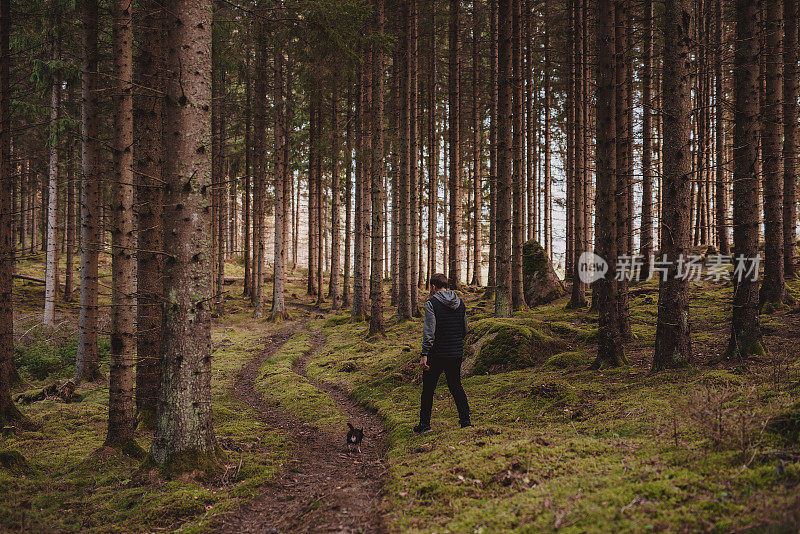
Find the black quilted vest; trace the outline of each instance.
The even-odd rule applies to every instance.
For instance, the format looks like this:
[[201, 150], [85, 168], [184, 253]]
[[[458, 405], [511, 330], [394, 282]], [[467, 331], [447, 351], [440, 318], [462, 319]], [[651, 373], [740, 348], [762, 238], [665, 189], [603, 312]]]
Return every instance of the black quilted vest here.
[[465, 306], [462, 300], [456, 309], [452, 309], [443, 304], [436, 298], [431, 297], [428, 301], [432, 303], [436, 320], [436, 325], [434, 341], [430, 354], [433, 358], [462, 358], [463, 354], [463, 343], [466, 332], [464, 327], [465, 321]]

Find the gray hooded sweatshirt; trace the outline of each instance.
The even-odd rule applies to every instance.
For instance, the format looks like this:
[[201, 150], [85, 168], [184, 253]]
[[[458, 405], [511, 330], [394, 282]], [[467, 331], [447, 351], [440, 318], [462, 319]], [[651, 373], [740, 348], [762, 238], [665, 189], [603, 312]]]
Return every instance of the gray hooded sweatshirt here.
[[[426, 301], [424, 308], [425, 313], [424, 317], [423, 334], [423, 338], [421, 355], [427, 357], [434, 343], [436, 330], [436, 317], [433, 305], [430, 301]], [[435, 292], [432, 297], [436, 299], [445, 306], [455, 311], [461, 305], [461, 300], [454, 290], [446, 289]], [[468, 321], [465, 313], [464, 316], [464, 331], [468, 331]]]

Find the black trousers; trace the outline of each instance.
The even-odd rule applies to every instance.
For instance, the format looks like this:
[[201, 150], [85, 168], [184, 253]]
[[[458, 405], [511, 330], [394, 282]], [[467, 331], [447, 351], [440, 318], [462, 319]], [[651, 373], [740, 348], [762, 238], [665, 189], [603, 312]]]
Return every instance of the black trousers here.
[[428, 363], [430, 369], [423, 372], [422, 378], [423, 382], [420, 415], [420, 423], [424, 425], [430, 424], [434, 393], [440, 376], [444, 371], [449, 390], [455, 401], [459, 415], [459, 419], [462, 424], [470, 422], [470, 414], [468, 402], [461, 381], [460, 369], [462, 360], [458, 358], [429, 358]]

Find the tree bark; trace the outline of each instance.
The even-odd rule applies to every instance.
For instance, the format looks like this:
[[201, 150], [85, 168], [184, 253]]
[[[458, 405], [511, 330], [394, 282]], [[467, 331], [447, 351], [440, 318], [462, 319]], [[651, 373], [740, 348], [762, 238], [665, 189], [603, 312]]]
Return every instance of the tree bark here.
[[74, 144], [69, 147], [69, 154], [67, 184], [65, 218], [65, 240], [66, 244], [65, 251], [66, 257], [64, 291], [63, 297], [66, 302], [72, 301], [73, 285], [73, 271], [75, 240], [75, 200], [74, 196], [75, 184], [75, 171]]
[[512, 44], [513, 100], [513, 134], [512, 139], [513, 149], [512, 200], [513, 204], [512, 221], [512, 306], [515, 311], [525, 307], [523, 285], [522, 260], [522, 252], [525, 239], [525, 223], [524, 158], [524, 106], [522, 60], [522, 13], [521, 6], [522, 0], [513, 0]]
[[[59, 142], [58, 125], [61, 113], [61, 82], [59, 73], [56, 69], [53, 73], [50, 107], [50, 127], [48, 174], [46, 254], [45, 291], [43, 323], [51, 327], [55, 327], [55, 305], [58, 282], [58, 216], [59, 158]], [[59, 61], [58, 52], [54, 51], [53, 60]], [[60, 45], [55, 48], [60, 50]]]
[[428, 273], [426, 284], [428, 284], [432, 275], [436, 273], [437, 255], [437, 245], [436, 240], [438, 227], [439, 147], [436, 125], [437, 82], [436, 77], [436, 43], [437, 45], [434, 8], [429, 9], [430, 38], [428, 54], [427, 90], [428, 106], [428, 182]]
[[690, 144], [691, 110], [690, 56], [692, 11], [689, 0], [667, 0], [665, 4], [664, 23], [663, 107], [664, 119], [664, 137], [663, 144], [664, 164], [662, 212], [664, 232], [661, 247], [662, 258], [669, 262], [669, 268], [660, 278], [658, 314], [654, 357], [651, 370], [655, 371], [687, 365], [692, 359], [691, 348], [689, 312], [689, 280], [680, 276], [680, 261], [685, 259], [689, 252], [690, 240], [689, 208], [692, 170]]
[[108, 426], [105, 445], [119, 448], [125, 453], [139, 456], [140, 450], [134, 439], [135, 325], [134, 272], [134, 231], [133, 148], [132, 53], [133, 45], [132, 4], [127, 0], [114, 0], [112, 7], [114, 62], [114, 180], [112, 187], [112, 270], [111, 353]]
[[472, 54], [472, 108], [473, 130], [473, 241], [473, 277], [470, 284], [474, 286], [481, 286], [482, 257], [482, 175], [483, 157], [482, 126], [480, 110], [479, 81], [478, 41], [480, 37], [480, 21], [477, 3], [473, 3]]
[[11, 0], [0, 0], [0, 428], [9, 425], [18, 425], [24, 421], [23, 417], [12, 401], [10, 391], [12, 383], [17, 378], [13, 360], [13, 301], [12, 297], [14, 262], [14, 249], [11, 228], [13, 221], [13, 210], [10, 191], [13, 185], [13, 172], [10, 159], [10, 104], [11, 98], [10, 75], [10, 52]]
[[720, 255], [726, 255], [730, 254], [730, 243], [727, 225], [728, 203], [728, 188], [726, 182], [726, 169], [725, 165], [726, 157], [725, 147], [726, 127], [724, 112], [724, 93], [723, 46], [723, 0], [715, 0], [715, 88], [716, 97], [715, 103], [715, 221], [717, 240]]
[[584, 60], [583, 55], [583, 33], [584, 15], [580, 0], [572, 0], [572, 7], [574, 15], [573, 36], [574, 50], [573, 78], [575, 84], [572, 89], [573, 93], [574, 161], [573, 204], [573, 234], [574, 244], [573, 248], [572, 277], [573, 284], [570, 302], [571, 307], [579, 308], [586, 306], [585, 285], [581, 279], [579, 268], [579, 260], [581, 255], [586, 249], [584, 224], [585, 220], [584, 210], [585, 206], [584, 196], [586, 176], [584, 166], [584, 144], [585, 140], [583, 119], [584, 113], [582, 64]]
[[512, 121], [512, 22], [513, 15], [512, 2], [498, 2], [498, 73], [497, 126], [496, 130], [497, 142], [496, 242], [496, 270], [495, 317], [510, 317], [512, 313], [511, 290], [512, 278], [511, 265], [512, 230], [511, 216], [512, 202], [512, 174], [513, 170]]
[[251, 51], [246, 47], [244, 82], [245, 86], [244, 133], [244, 148], [245, 152], [244, 165], [244, 188], [242, 201], [243, 207], [243, 228], [244, 248], [243, 255], [244, 271], [243, 296], [249, 296], [252, 282], [251, 261], [251, 201], [252, 183], [251, 179], [252, 169], [252, 139], [251, 135], [252, 115], [250, 66]]
[[797, 236], [796, 230], [797, 218], [798, 146], [800, 139], [798, 127], [798, 98], [800, 98], [800, 69], [798, 65], [800, 46], [798, 42], [798, 19], [800, 19], [800, 2], [796, 0], [784, 0], [783, 65], [783, 127], [784, 131], [783, 160], [784, 180], [783, 203], [784, 275], [791, 278], [797, 274], [797, 268], [795, 264]]
[[497, 280], [496, 274], [497, 250], [497, 201], [498, 179], [498, 49], [498, 0], [489, 0], [490, 18], [490, 119], [489, 146], [489, 174], [488, 178], [490, 191], [489, 211], [490, 215], [489, 240], [489, 264], [487, 280], [487, 297], [492, 298]]
[[136, 135], [138, 145], [136, 149], [137, 183], [138, 250], [137, 257], [136, 400], [137, 419], [148, 429], [154, 428], [157, 406], [157, 393], [161, 356], [162, 312], [161, 299], [163, 292], [162, 272], [163, 236], [163, 124], [163, 77], [164, 59], [162, 50], [163, 28], [163, 6], [160, 0], [149, 0], [139, 5], [142, 32], [136, 66], [139, 86], [134, 104]]
[[[280, 40], [275, 44], [274, 59], [273, 102], [274, 110], [274, 149], [273, 158], [274, 180], [274, 238], [273, 261], [273, 285], [272, 306], [270, 316], [270, 320], [278, 322], [288, 318], [284, 297], [284, 290], [286, 274], [286, 234], [287, 214], [286, 210], [288, 203], [285, 197], [287, 176], [288, 172], [285, 160], [286, 126], [286, 104], [283, 92], [284, 88], [284, 53]], [[282, 9], [282, 0], [275, 0], [275, 16], [278, 17]]]
[[164, 247], [169, 252], [164, 271], [164, 303], [163, 362], [160, 382], [158, 419], [150, 453], [156, 464], [170, 464], [176, 468], [210, 470], [215, 467], [217, 442], [213, 430], [211, 406], [211, 344], [210, 319], [211, 275], [209, 234], [211, 230], [209, 206], [210, 167], [208, 142], [210, 135], [211, 4], [209, 0], [174, 0], [166, 22], [167, 72], [165, 119], [166, 138], [173, 140], [165, 145], [165, 176], [167, 185], [164, 214]]
[[411, 0], [404, 0], [401, 9], [401, 23], [399, 43], [400, 48], [398, 76], [399, 82], [399, 140], [399, 192], [398, 196], [399, 216], [398, 297], [398, 315], [403, 318], [410, 318], [413, 313], [413, 306], [411, 289], [412, 279], [411, 265], [412, 261], [411, 251], [412, 247], [411, 216], [411, 202], [412, 160], [414, 156], [411, 151], [411, 131], [413, 127], [411, 123], [411, 44]]
[[263, 317], [264, 298], [265, 242], [266, 238], [265, 223], [266, 201], [266, 161], [267, 148], [266, 133], [267, 111], [267, 90], [265, 74], [267, 67], [267, 58], [266, 41], [267, 35], [265, 10], [261, 10], [261, 18], [256, 22], [255, 51], [255, 67], [257, 74], [254, 84], [254, 104], [255, 110], [253, 143], [254, 147], [254, 174], [255, 186], [253, 211], [254, 215], [254, 263], [252, 276], [254, 285], [251, 294], [251, 300], [254, 307], [254, 316], [258, 318]]
[[79, 337], [76, 364], [76, 381], [96, 379], [99, 375], [98, 350], [98, 272], [101, 243], [100, 229], [101, 225], [101, 176], [99, 166], [99, 112], [97, 91], [99, 74], [98, 69], [98, 0], [82, 0], [82, 27], [83, 47], [82, 70], [81, 148], [82, 152], [81, 185], [81, 275]]
[[642, 278], [647, 279], [650, 274], [650, 257], [653, 253], [653, 205], [652, 138], [652, 111], [653, 107], [652, 94], [653, 40], [653, 0], [645, 0], [644, 22], [643, 65], [641, 77], [642, 81], [642, 202], [639, 254], [643, 257]]
[[[630, 222], [631, 213], [629, 209], [631, 173], [629, 114], [629, 93], [632, 89], [629, 83], [629, 52], [627, 42], [629, 11], [629, 0], [615, 0], [615, 49], [616, 111], [615, 116], [616, 138], [616, 168], [617, 186], [616, 193], [617, 255], [622, 256], [629, 256], [632, 252], [629, 239], [631, 227]], [[629, 341], [632, 337], [629, 315], [628, 292], [628, 281], [624, 276], [617, 283], [618, 319], [623, 340]]]
[[461, 130], [460, 93], [460, 50], [461, 46], [460, 31], [460, 24], [461, 2], [457, 0], [450, 0], [449, 23], [449, 69], [448, 79], [449, 97], [448, 101], [449, 119], [449, 187], [450, 196], [449, 203], [449, 270], [448, 279], [450, 289], [459, 289], [461, 282], [461, 267], [463, 250], [461, 246], [463, 209], [462, 202]]
[[782, 113], [782, 37], [782, 0], [765, 0], [766, 22], [765, 28], [766, 80], [765, 107], [762, 111], [762, 159], [764, 188], [763, 189], [764, 201], [763, 206], [765, 247], [764, 270], [764, 280], [760, 288], [759, 305], [766, 303], [782, 303], [787, 300], [784, 278], [783, 202], [784, 176], [782, 161], [782, 136], [783, 132]]
[[346, 307], [350, 305], [350, 288], [351, 282], [350, 278], [351, 268], [350, 268], [352, 257], [351, 251], [352, 235], [352, 212], [351, 208], [352, 204], [353, 185], [352, 152], [352, 123], [353, 119], [352, 108], [353, 106], [351, 85], [348, 89], [347, 100], [345, 147], [345, 171], [346, 175], [345, 194], [345, 228], [343, 278], [342, 306]]
[[409, 147], [410, 153], [410, 215], [409, 219], [410, 231], [410, 295], [412, 314], [417, 317], [420, 313], [418, 303], [419, 298], [418, 294], [420, 273], [419, 265], [420, 255], [419, 247], [421, 242], [420, 217], [421, 170], [420, 165], [419, 119], [418, 46], [418, 0], [409, 0], [410, 26], [409, 59], [409, 105], [410, 137]]
[[544, 241], [544, 246], [548, 259], [552, 262], [552, 200], [551, 137], [551, 74], [550, 51], [550, 25], [549, 16], [550, 0], [544, 0], [544, 109], [544, 181], [543, 186], [544, 192], [543, 219], [544, 223], [542, 240]]
[[594, 283], [598, 313], [598, 343], [597, 356], [593, 364], [594, 368], [619, 366], [627, 363], [620, 329], [617, 287], [615, 278], [617, 250], [616, 192], [617, 188], [616, 171], [616, 98], [614, 65], [615, 61], [615, 47], [614, 0], [598, 0], [596, 5], [597, 43], [597, 148], [596, 161], [597, 205], [602, 207], [596, 213], [596, 254], [608, 263], [608, 272]]
[[[758, 160], [759, 106], [759, 42], [758, 5], [750, 0], [736, 0], [736, 30], [734, 64], [734, 124], [733, 157], [734, 170], [733, 183], [733, 242], [736, 255], [744, 268], [751, 267], [758, 252], [759, 224], [758, 188], [759, 184]], [[732, 327], [728, 353], [731, 358], [745, 358], [764, 354], [760, 327], [758, 301], [758, 281], [744, 275], [734, 286]]]
[[340, 206], [339, 202], [340, 194], [339, 169], [339, 137], [340, 133], [339, 118], [339, 96], [338, 81], [334, 79], [332, 83], [331, 118], [331, 231], [332, 236], [331, 243], [331, 264], [329, 285], [331, 300], [331, 310], [337, 310], [340, 305], [339, 289], [340, 265], [340, 241], [341, 237], [340, 218]]
[[[372, 125], [371, 202], [372, 206], [371, 235], [371, 260], [370, 293], [371, 307], [369, 332], [371, 336], [384, 333], [383, 318], [383, 297], [382, 282], [383, 274], [384, 216], [382, 208], [384, 203], [383, 194], [384, 163], [383, 158], [384, 147], [383, 130], [384, 100], [384, 57], [380, 47], [373, 48], [372, 69], [373, 96], [372, 107]], [[374, 5], [375, 33], [381, 37], [384, 32], [384, 0], [375, 0]]]

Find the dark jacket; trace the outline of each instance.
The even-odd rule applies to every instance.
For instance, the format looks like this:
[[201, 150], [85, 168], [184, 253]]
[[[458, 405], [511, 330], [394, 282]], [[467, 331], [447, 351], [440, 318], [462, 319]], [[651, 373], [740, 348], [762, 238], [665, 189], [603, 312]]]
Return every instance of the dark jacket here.
[[447, 358], [461, 358], [463, 354], [463, 343], [468, 327], [465, 306], [454, 290], [443, 290], [435, 293], [424, 305], [425, 314], [423, 332], [422, 355], [425, 356]]

